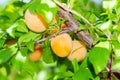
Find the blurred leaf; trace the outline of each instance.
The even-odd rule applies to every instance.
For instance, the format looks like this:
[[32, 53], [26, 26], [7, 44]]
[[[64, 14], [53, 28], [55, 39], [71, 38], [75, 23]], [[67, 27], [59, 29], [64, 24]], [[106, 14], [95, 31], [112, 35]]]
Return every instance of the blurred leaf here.
[[113, 64], [112, 69], [115, 70], [120, 70], [120, 59], [115, 59], [113, 62]]
[[15, 53], [16, 55], [17, 50], [16, 45], [14, 45], [10, 47], [9, 48], [0, 50], [0, 64], [1, 64], [8, 61]]
[[19, 51], [16, 56], [12, 59], [12, 64], [14, 68], [15, 66], [15, 68], [18, 72], [22, 72], [21, 71], [26, 59], [26, 57], [22, 56], [23, 55], [19, 52], [21, 51]]
[[74, 80], [88, 80], [93, 77], [92, 76], [92, 75], [89, 69], [87, 68], [80, 68], [79, 71], [78, 70], [75, 74], [74, 72], [73, 79]]
[[94, 68], [96, 74], [97, 74], [103, 70], [104, 70], [107, 64], [110, 54], [111, 50], [110, 47], [110, 43], [107, 41], [103, 42], [101, 42], [94, 47], [89, 53], [89, 60], [92, 64]]
[[107, 9], [111, 9], [114, 8], [115, 5], [117, 0], [103, 0], [103, 8]]
[[66, 71], [68, 72], [60, 72], [56, 73], [55, 79], [58, 79], [61, 78], [59, 79], [63, 78], [64, 80], [65, 77], [69, 77], [73, 76], [73, 73], [70, 71]]
[[73, 68], [75, 73], [76, 72], [79, 70], [79, 66], [77, 61], [78, 60], [74, 59], [72, 61]]
[[2, 74], [0, 72], [0, 80], [8, 80], [8, 78]]
[[93, 80], [100, 80], [100, 77], [98, 76]]
[[32, 78], [39, 70], [39, 68], [38, 64], [31, 61], [27, 59], [26, 60], [23, 66], [22, 70], [22, 74], [29, 74]]
[[120, 19], [119, 18], [116, 14], [110, 13], [112, 14], [108, 14], [109, 19], [112, 21], [116, 22]]
[[11, 71], [11, 65], [10, 67], [9, 63], [6, 63], [2, 65], [4, 66], [6, 70], [7, 76], [10, 75]]
[[96, 18], [95, 14], [91, 14], [89, 17], [89, 20], [90, 22], [95, 24], [97, 20], [96, 21], [97, 16]]
[[88, 5], [86, 4], [90, 1], [88, 0], [83, 0], [85, 5]]
[[111, 21], [110, 20], [106, 22], [103, 23], [103, 25], [102, 23], [100, 27], [98, 27], [100, 30], [105, 31], [105, 32], [110, 30], [112, 25]]
[[118, 0], [117, 3], [116, 7], [115, 8], [118, 16], [119, 14], [120, 16], [120, 1]]
[[118, 40], [114, 40], [112, 41], [111, 42], [113, 49], [113, 50], [115, 54], [115, 58], [120, 58], [120, 45], [117, 44], [120, 44], [120, 42], [116, 41]]
[[26, 47], [24, 47], [20, 49], [20, 51], [22, 55], [22, 56], [26, 56], [28, 52], [28, 48]]
[[0, 37], [0, 49], [3, 48], [5, 41], [5, 39], [1, 39]]

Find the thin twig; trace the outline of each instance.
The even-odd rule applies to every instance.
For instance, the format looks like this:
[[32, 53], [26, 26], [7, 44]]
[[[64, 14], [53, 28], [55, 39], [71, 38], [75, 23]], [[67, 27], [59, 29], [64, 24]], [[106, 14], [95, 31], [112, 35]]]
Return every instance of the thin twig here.
[[[47, 39], [45, 38], [43, 38], [37, 41], [35, 41], [35, 44], [38, 44], [43, 42]], [[70, 30], [66, 29], [64, 30], [62, 30], [59, 34], [70, 32]], [[50, 37], [50, 41], [52, 37], [56, 36], [56, 34], [52, 34]]]
[[89, 26], [93, 26], [93, 24], [89, 22], [86, 18], [79, 13], [73, 10], [72, 10], [65, 5], [63, 5], [63, 4], [56, 0], [54, 0], [55, 3], [62, 8], [67, 11], [72, 13], [73, 14], [77, 15], [79, 17], [85, 21]]

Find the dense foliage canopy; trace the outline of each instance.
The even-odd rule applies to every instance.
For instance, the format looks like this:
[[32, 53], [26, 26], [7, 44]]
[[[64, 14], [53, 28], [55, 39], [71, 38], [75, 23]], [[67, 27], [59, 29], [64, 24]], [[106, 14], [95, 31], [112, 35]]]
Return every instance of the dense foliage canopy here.
[[[62, 30], [60, 26], [63, 24], [65, 25], [66, 20], [64, 18], [60, 18], [58, 14], [57, 13], [60, 6], [60, 5], [56, 4], [55, 0], [0, 0], [0, 80], [103, 80], [108, 80], [112, 79], [117, 80], [118, 78], [119, 80], [118, 75], [120, 75], [120, 0], [57, 0], [64, 5], [69, 9], [69, 10], [74, 11], [83, 16], [84, 16], [84, 20], [82, 17], [75, 14], [71, 12], [74, 17], [80, 24], [80, 26], [78, 26], [78, 31], [87, 30], [94, 39], [93, 45], [92, 48], [90, 48], [86, 46], [87, 51], [86, 56], [83, 60], [78, 62], [77, 59], [70, 60], [66, 57], [60, 57], [56, 55], [54, 51], [52, 47], [51, 49], [51, 36], [57, 36]], [[45, 31], [41, 32], [34, 32], [33, 30], [29, 29], [27, 24], [26, 23], [25, 18], [25, 14], [26, 10], [29, 10], [33, 15], [37, 14], [42, 16], [45, 20], [47, 24], [49, 24]], [[35, 51], [33, 50], [38, 50], [39, 48], [35, 48], [36, 44], [42, 47], [42, 54], [40, 55], [36, 55], [38, 56], [31, 60], [32, 59], [28, 56]], [[80, 40], [73, 31], [69, 31], [68, 33], [70, 36], [72, 40]], [[89, 25], [85, 20], [89, 21], [92, 25]], [[53, 19], [58, 17], [60, 19], [53, 20]], [[60, 43], [55, 43], [59, 45], [55, 47], [59, 47]], [[42, 57], [39, 59], [34, 59], [38, 57]], [[61, 43], [67, 45], [67, 42], [65, 43]], [[65, 51], [63, 50], [60, 48], [61, 51]], [[32, 20], [33, 22], [36, 20]], [[29, 17], [28, 20], [30, 19]]]

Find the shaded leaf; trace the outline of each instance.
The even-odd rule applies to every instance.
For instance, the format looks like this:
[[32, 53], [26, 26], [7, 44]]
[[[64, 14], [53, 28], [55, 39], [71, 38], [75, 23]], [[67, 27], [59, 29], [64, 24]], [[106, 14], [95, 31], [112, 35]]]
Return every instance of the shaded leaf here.
[[43, 48], [43, 56], [42, 54], [43, 61], [45, 61], [47, 63], [52, 63], [54, 61], [53, 58], [53, 54], [51, 50], [51, 48], [46, 46], [47, 47]]
[[13, 46], [9, 48], [0, 50], [0, 64], [1, 64], [8, 61], [15, 53], [16, 55], [16, 53], [18, 49], [17, 50], [16, 45]]

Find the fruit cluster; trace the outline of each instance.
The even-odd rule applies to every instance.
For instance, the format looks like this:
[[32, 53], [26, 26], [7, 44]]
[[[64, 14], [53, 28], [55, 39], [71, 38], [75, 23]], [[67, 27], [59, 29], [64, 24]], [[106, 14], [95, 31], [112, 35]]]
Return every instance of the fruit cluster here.
[[[67, 57], [70, 61], [74, 59], [75, 58], [78, 60], [76, 61], [81, 61], [85, 58], [87, 51], [87, 50], [84, 44], [80, 41], [76, 40], [72, 40], [69, 34], [67, 33], [63, 33], [61, 34], [60, 34], [56, 36], [51, 38], [51, 44], [50, 44], [53, 51], [57, 56], [62, 57]], [[25, 13], [25, 20], [27, 27], [31, 30], [35, 32], [42, 32], [46, 30], [48, 26], [49, 25], [41, 15], [29, 13], [31, 12], [28, 10]], [[33, 53], [28, 56], [30, 60], [34, 61], [38, 61], [41, 57], [42, 53], [42, 47], [38, 46], [40, 45], [35, 45]], [[64, 24], [62, 24], [61, 27], [64, 28], [67, 26]]]

